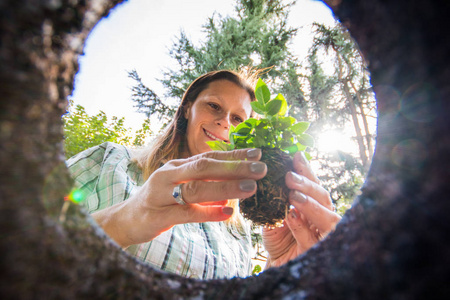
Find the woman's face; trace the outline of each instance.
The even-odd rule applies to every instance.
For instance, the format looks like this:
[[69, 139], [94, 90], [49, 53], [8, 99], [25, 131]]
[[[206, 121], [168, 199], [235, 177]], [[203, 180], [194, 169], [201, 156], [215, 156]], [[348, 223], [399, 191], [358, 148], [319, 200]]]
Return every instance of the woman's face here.
[[240, 123], [249, 118], [252, 110], [250, 105], [251, 99], [247, 91], [229, 80], [218, 80], [210, 83], [208, 87], [200, 93], [195, 101], [189, 104], [184, 116], [188, 119], [187, 134], [187, 141], [190, 156], [206, 152], [211, 150], [206, 141], [223, 140], [228, 142], [228, 136], [230, 125], [236, 126]]

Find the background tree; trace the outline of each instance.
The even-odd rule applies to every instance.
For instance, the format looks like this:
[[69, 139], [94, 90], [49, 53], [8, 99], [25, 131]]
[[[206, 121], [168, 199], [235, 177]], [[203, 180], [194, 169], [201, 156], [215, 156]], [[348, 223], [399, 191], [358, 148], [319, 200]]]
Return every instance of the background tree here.
[[132, 88], [132, 94], [131, 99], [135, 104], [137, 111], [146, 115], [148, 122], [151, 116], [155, 117], [163, 126], [169, 122], [170, 118], [175, 112], [177, 106], [168, 105], [163, 101], [161, 99], [156, 93], [145, 85], [143, 83], [136, 70], [128, 71], [128, 76], [134, 80], [135, 84]]
[[[373, 144], [374, 136], [370, 129], [375, 127], [369, 125], [368, 117], [376, 118], [375, 107], [375, 100], [369, 80], [369, 73], [358, 48], [346, 29], [338, 23], [333, 27], [328, 27], [314, 22], [314, 41], [308, 53], [304, 88], [309, 91], [304, 94], [308, 104], [308, 120], [312, 122], [310, 131], [313, 136], [319, 136], [324, 132], [341, 132], [348, 128], [353, 128], [356, 144], [359, 150], [359, 155], [338, 150], [331, 153], [315, 151], [315, 159], [319, 164], [319, 176], [323, 184], [330, 192], [332, 197], [341, 213], [345, 211], [363, 183], [365, 176], [370, 164], [373, 153]], [[324, 71], [324, 63], [332, 61], [326, 64], [327, 72]]]
[[[216, 14], [211, 17], [203, 27], [206, 34], [206, 40], [197, 46], [187, 36], [183, 31], [172, 46], [169, 52], [176, 62], [176, 67], [165, 71], [161, 80], [166, 91], [165, 97], [179, 102], [188, 86], [195, 78], [207, 72], [220, 69], [240, 69], [244, 67], [266, 69], [260, 76], [267, 82], [271, 82], [271, 87], [277, 92], [282, 92], [287, 98], [290, 104], [300, 107], [303, 103], [303, 96], [300, 86], [297, 60], [290, 50], [289, 45], [297, 30], [289, 27], [287, 23], [290, 8], [296, 1], [268, 0], [237, 0], [235, 8], [237, 17], [222, 17]], [[136, 82], [132, 99], [140, 111], [148, 116], [154, 113], [159, 114], [163, 111], [162, 122], [167, 122], [166, 116], [170, 117], [174, 112], [171, 107], [167, 107], [163, 110], [160, 98], [149, 88], [144, 86], [136, 72], [132, 71], [130, 75]]]
[[[359, 150], [359, 159], [362, 164], [364, 169], [364, 174], [368, 170], [373, 152], [373, 136], [369, 127], [368, 117], [376, 117], [375, 110], [375, 100], [370, 82], [370, 76], [364, 61], [360, 52], [347, 30], [342, 25], [338, 24], [333, 27], [328, 27], [322, 24], [314, 23], [315, 31], [315, 35], [310, 55], [313, 59], [322, 49], [322, 54], [332, 59], [334, 65], [333, 94], [331, 100], [329, 96], [312, 102], [325, 103], [329, 105], [333, 105], [332, 111], [339, 111], [339, 118], [335, 118], [329, 114], [325, 114], [327, 119], [332, 120], [335, 125], [340, 126], [347, 123], [349, 118], [352, 122]], [[318, 68], [311, 67], [311, 77], [324, 76], [322, 71]], [[324, 114], [317, 114], [319, 123], [323, 123]], [[320, 107], [323, 113], [323, 104]], [[330, 112], [330, 109], [326, 109], [325, 112]], [[312, 79], [310, 83], [315, 84]]]
[[63, 117], [64, 125], [64, 146], [66, 159], [82, 151], [91, 147], [96, 146], [104, 142], [112, 142], [128, 146], [142, 146], [145, 142], [152, 132], [150, 128], [149, 120], [145, 120], [141, 128], [133, 134], [130, 129], [126, 128], [124, 124], [125, 119], [113, 116], [109, 122], [106, 113], [100, 111], [97, 115], [89, 116], [82, 105], [73, 106], [72, 101], [67, 112]]

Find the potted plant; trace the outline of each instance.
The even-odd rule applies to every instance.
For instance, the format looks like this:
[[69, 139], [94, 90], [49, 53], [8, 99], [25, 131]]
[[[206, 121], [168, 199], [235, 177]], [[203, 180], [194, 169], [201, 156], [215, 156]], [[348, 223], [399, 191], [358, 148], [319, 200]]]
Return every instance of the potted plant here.
[[[252, 197], [240, 200], [240, 209], [244, 217], [253, 221], [254, 225], [262, 225], [268, 227], [277, 227], [281, 225], [289, 209], [288, 195], [289, 191], [285, 184], [285, 174], [293, 169], [293, 163], [292, 156], [298, 151], [304, 151], [315, 144], [313, 138], [305, 132], [309, 127], [309, 122], [299, 122], [294, 118], [286, 115], [288, 107], [285, 99], [280, 93], [272, 99], [269, 88], [260, 78], [256, 84], [255, 93], [257, 101], [251, 103], [252, 109], [262, 117], [260, 118], [250, 118], [241, 123], [237, 127], [231, 126], [229, 134], [229, 143], [222, 141], [212, 141], [208, 143], [212, 150], [219, 150], [226, 151], [245, 148], [261, 148], [262, 152], [261, 160], [267, 164], [268, 170], [267, 175], [262, 179], [257, 181], [257, 192]], [[310, 155], [305, 151], [305, 156], [310, 160]]]

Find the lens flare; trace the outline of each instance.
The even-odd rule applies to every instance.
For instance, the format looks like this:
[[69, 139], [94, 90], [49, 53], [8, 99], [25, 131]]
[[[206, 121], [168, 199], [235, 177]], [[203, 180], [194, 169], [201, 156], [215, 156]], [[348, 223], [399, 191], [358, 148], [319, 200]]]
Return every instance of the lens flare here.
[[85, 198], [85, 196], [83, 192], [81, 190], [77, 189], [73, 189], [70, 194], [65, 197], [64, 198], [65, 201], [69, 201], [73, 203], [78, 204], [82, 202]]
[[399, 142], [393, 149], [391, 155], [391, 159], [394, 164], [404, 169], [411, 171], [418, 171], [423, 167], [424, 163], [427, 158], [427, 151], [425, 146], [419, 141], [415, 139], [409, 139]]
[[429, 85], [425, 84], [415, 84], [406, 90], [402, 97], [399, 108], [401, 113], [408, 119], [412, 121], [421, 123], [433, 121], [436, 118], [437, 114], [440, 110], [439, 106], [440, 100], [434, 88]]

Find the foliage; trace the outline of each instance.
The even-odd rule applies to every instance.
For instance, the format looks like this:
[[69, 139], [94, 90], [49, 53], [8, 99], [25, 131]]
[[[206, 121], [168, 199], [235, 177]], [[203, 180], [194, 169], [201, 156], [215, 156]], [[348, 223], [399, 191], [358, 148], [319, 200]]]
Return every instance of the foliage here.
[[176, 110], [176, 107], [165, 104], [157, 95], [156, 93], [145, 85], [143, 83], [136, 70], [133, 70], [127, 73], [129, 77], [136, 81], [136, 85], [132, 86], [132, 93], [131, 100], [135, 102], [135, 106], [138, 110], [137, 111], [146, 115], [147, 119], [150, 119], [151, 116], [156, 116], [159, 121], [163, 123], [167, 123], [174, 114]]
[[356, 157], [348, 153], [339, 150], [331, 153], [313, 153], [314, 160], [319, 166], [317, 172], [321, 181], [321, 185], [328, 191], [335, 205], [338, 214], [343, 215], [347, 209], [351, 206], [353, 200], [359, 192], [364, 180], [363, 169], [362, 165]]
[[[357, 46], [346, 29], [340, 23], [333, 27], [328, 27], [322, 24], [314, 23], [315, 33], [314, 42], [310, 50], [311, 75], [308, 79], [311, 85], [311, 101], [317, 105], [312, 106], [316, 120], [315, 125], [328, 123], [340, 126], [352, 122], [355, 131], [356, 139], [359, 150], [359, 159], [363, 166], [363, 172], [367, 172], [373, 152], [374, 137], [371, 133], [369, 118], [375, 118], [375, 100], [370, 84], [369, 75], [363, 58]], [[334, 66], [334, 73], [332, 77], [326, 76], [314, 60], [319, 53], [330, 58]], [[329, 94], [319, 98], [313, 93], [319, 89]], [[322, 80], [326, 82], [317, 82]]]
[[257, 100], [251, 103], [252, 109], [263, 117], [260, 119], [250, 118], [235, 127], [231, 126], [229, 134], [229, 143], [222, 141], [213, 141], [207, 142], [212, 150], [221, 150], [226, 151], [235, 149], [250, 148], [278, 148], [291, 154], [300, 151], [304, 151], [308, 147], [314, 147], [314, 140], [310, 135], [305, 133], [309, 126], [309, 122], [296, 122], [296, 119], [290, 116], [286, 116], [287, 110], [287, 103], [283, 95], [278, 94], [271, 100], [271, 94], [269, 89], [262, 79], [259, 79], [256, 85], [255, 92]]
[[[298, 29], [290, 28], [287, 24], [289, 9], [296, 1], [272, 0], [237, 0], [235, 7], [236, 15], [225, 17], [215, 14], [209, 18], [203, 27], [207, 39], [195, 45], [185, 32], [181, 31], [179, 36], [169, 50], [169, 54], [175, 61], [175, 68], [167, 69], [160, 80], [165, 89], [165, 97], [173, 99], [179, 103], [184, 92], [192, 81], [206, 72], [222, 69], [240, 70], [257, 68], [265, 71], [260, 75], [265, 81], [270, 82], [275, 91], [283, 94], [290, 105], [301, 107], [305, 105], [303, 94], [300, 84], [299, 63], [289, 49], [289, 45]], [[161, 102], [156, 94], [150, 89], [146, 88], [142, 89], [141, 82], [137, 74], [133, 78], [136, 82], [133, 100], [139, 106], [139, 111], [148, 115], [158, 114], [163, 110], [158, 108]], [[173, 112], [168, 108], [167, 113], [168, 118], [163, 118], [161, 122], [166, 124]], [[300, 114], [305, 111], [301, 109], [294, 109]], [[141, 105], [144, 101], [150, 105]], [[298, 116], [305, 117], [304, 113]]]
[[[375, 118], [375, 101], [370, 84], [369, 74], [358, 48], [346, 30], [339, 24], [333, 27], [315, 23], [313, 27], [315, 31], [314, 41], [308, 56], [308, 73], [306, 77], [309, 90], [307, 94], [308, 106], [308, 120], [312, 122], [310, 130], [311, 134], [317, 135], [328, 130], [335, 130], [339, 131], [351, 124], [354, 129], [356, 145], [358, 145], [359, 154], [347, 153], [336, 151], [332, 153], [322, 153], [314, 152], [315, 161], [320, 165], [318, 174], [323, 186], [328, 190], [340, 213], [344, 212], [356, 195], [363, 182], [373, 151], [374, 136], [371, 132], [372, 128], [369, 124], [371, 118]], [[327, 74], [324, 70], [321, 62], [325, 57], [332, 62], [332, 74]]]
[[269, 72], [264, 76], [273, 78], [278, 77], [285, 73], [285, 62], [293, 59], [293, 55], [288, 51], [288, 43], [296, 33], [296, 29], [289, 28], [286, 23], [289, 8], [294, 2], [285, 4], [280, 0], [238, 0], [235, 7], [237, 17], [227, 17], [223, 18], [217, 15], [213, 15], [204, 26], [207, 40], [196, 47], [183, 31], [170, 50], [170, 55], [176, 59], [178, 67], [165, 73], [162, 82], [169, 92], [166, 96], [180, 98], [187, 87], [195, 78], [209, 71], [220, 69], [237, 69], [247, 66], [262, 68], [270, 68]]
[[142, 128], [138, 130], [133, 135], [124, 125], [125, 118], [118, 118], [113, 116], [109, 122], [105, 113], [101, 110], [97, 115], [89, 116], [82, 105], [78, 105], [74, 106], [73, 102], [70, 102], [69, 112], [63, 116], [64, 126], [64, 147], [67, 159], [68, 158], [84, 150], [105, 142], [113, 142], [130, 146], [140, 146], [144, 144], [146, 139], [150, 136], [151, 132], [149, 121], [147, 120], [142, 124]]

